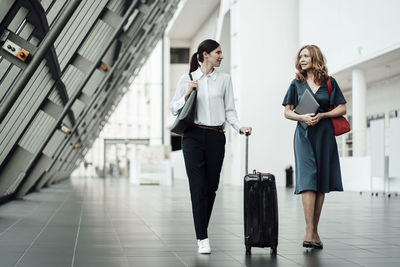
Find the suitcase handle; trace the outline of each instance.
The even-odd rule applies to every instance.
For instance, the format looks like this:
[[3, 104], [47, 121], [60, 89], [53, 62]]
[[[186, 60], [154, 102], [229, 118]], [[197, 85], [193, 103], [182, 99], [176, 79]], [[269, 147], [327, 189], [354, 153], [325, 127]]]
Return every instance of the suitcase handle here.
[[[248, 130], [246, 130], [245, 134], [246, 138], [245, 147], [245, 175], [249, 174], [248, 173], [248, 150], [249, 144], [248, 146], [249, 138], [250, 134]], [[256, 174], [257, 173], [255, 169], [253, 170], [253, 174]]]
[[248, 130], [246, 130], [245, 134], [246, 138], [245, 147], [245, 175], [249, 174], [248, 173], [248, 149], [249, 135], [250, 135]]

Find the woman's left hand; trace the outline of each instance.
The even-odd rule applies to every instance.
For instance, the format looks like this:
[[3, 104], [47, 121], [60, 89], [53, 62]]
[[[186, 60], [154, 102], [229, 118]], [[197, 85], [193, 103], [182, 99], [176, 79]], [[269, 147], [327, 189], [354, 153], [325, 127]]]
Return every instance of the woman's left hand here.
[[323, 118], [324, 118], [324, 117], [323, 113], [318, 113], [313, 116], [312, 117], [312, 124], [311, 124], [312, 126], [316, 124]]
[[252, 132], [252, 127], [241, 127], [240, 130], [241, 133], [244, 134], [246, 133], [247, 130], [250, 136]]

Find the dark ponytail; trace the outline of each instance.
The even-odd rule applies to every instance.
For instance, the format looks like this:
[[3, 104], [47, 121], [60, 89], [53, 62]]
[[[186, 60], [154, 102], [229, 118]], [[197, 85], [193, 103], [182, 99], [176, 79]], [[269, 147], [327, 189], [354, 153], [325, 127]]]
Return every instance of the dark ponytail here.
[[198, 62], [198, 58], [197, 57], [198, 53], [196, 51], [192, 56], [190, 62], [190, 69], [189, 73], [190, 73], [198, 69], [200, 66]]
[[189, 73], [190, 73], [198, 69], [200, 66], [199, 62], [203, 62], [204, 58], [203, 56], [203, 52], [211, 53], [214, 50], [220, 46], [220, 44], [214, 40], [210, 39], [205, 40], [199, 44], [197, 51], [192, 56], [190, 62], [190, 68]]

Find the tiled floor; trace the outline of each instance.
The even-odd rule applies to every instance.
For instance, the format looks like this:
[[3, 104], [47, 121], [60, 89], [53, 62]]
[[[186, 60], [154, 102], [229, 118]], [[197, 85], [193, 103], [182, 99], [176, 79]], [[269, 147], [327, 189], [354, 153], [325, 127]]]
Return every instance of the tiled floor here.
[[16, 200], [0, 206], [0, 267], [12, 266], [41, 267], [83, 266], [110, 267], [136, 266], [141, 267], [216, 266], [221, 267], [252, 266], [400, 266], [400, 197], [384, 198], [350, 192], [340, 193], [332, 193], [327, 196], [321, 220], [320, 234], [325, 246], [323, 251], [306, 250], [301, 247], [304, 227], [303, 215], [300, 197], [293, 195], [293, 189], [278, 188], [280, 227], [278, 253], [277, 257], [271, 257], [266, 249], [253, 249], [253, 256], [244, 256], [242, 202], [242, 188], [233, 186], [220, 186], [209, 231], [210, 239], [213, 250], [211, 255], [197, 255], [187, 183], [178, 179], [173, 186], [133, 186], [125, 179], [115, 179], [75, 178], [26, 196], [24, 200]]

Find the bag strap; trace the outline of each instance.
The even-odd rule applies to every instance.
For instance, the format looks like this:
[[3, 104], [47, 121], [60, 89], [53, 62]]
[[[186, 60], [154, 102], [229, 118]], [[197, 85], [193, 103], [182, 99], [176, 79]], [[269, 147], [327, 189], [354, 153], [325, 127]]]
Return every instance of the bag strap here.
[[193, 80], [193, 78], [191, 73], [189, 73], [190, 80], [194, 81]]
[[327, 83], [328, 90], [329, 96], [329, 106], [332, 107], [330, 104], [331, 97], [332, 91], [332, 87], [331, 76], [328, 76]]
[[332, 85], [331, 78], [330, 75], [327, 80], [328, 91], [329, 95], [329, 100], [331, 97], [332, 89]]

